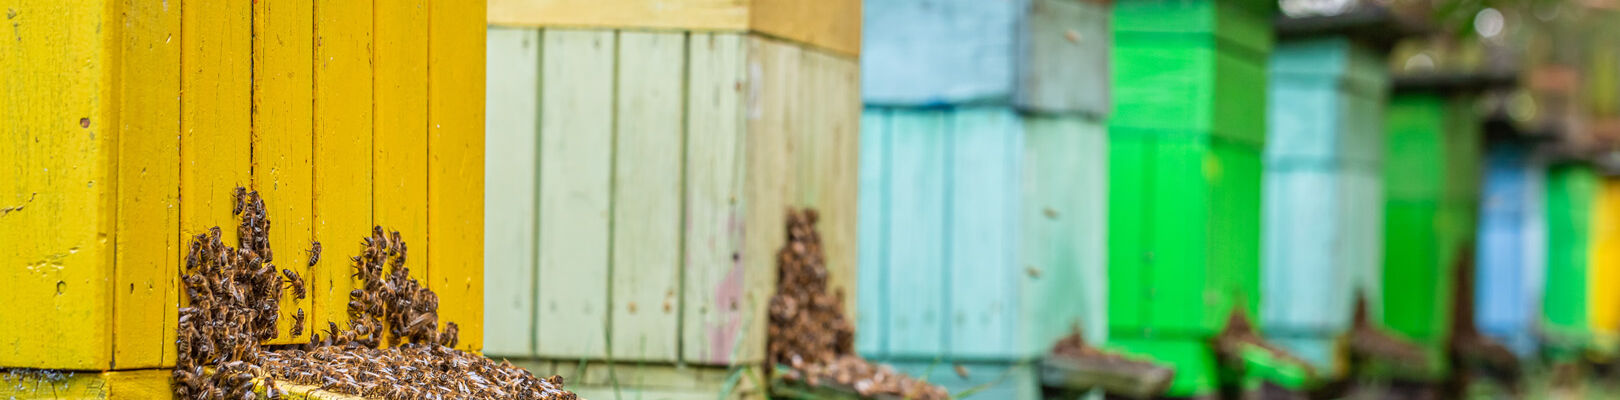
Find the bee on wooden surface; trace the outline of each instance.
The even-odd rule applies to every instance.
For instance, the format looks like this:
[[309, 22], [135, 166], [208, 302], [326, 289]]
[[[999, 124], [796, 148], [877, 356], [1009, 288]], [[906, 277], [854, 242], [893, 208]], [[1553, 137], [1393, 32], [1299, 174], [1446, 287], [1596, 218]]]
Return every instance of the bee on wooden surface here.
[[243, 199], [246, 192], [245, 187], [236, 187], [233, 191], [234, 206], [233, 209], [233, 215], [239, 215], [242, 213], [244, 204]]
[[293, 295], [295, 299], [303, 299], [306, 297], [305, 282], [301, 276], [297, 273], [288, 269], [283, 269], [282, 271], [286, 278], [288, 287], [292, 289]]
[[320, 242], [314, 241], [312, 244], [311, 249], [307, 250], [308, 258], [308, 266], [312, 267], [316, 265], [320, 258], [322, 247]]
[[302, 335], [305, 321], [305, 313], [301, 308], [296, 310], [295, 315], [294, 313], [292, 325], [290, 328], [290, 336], [296, 337]]

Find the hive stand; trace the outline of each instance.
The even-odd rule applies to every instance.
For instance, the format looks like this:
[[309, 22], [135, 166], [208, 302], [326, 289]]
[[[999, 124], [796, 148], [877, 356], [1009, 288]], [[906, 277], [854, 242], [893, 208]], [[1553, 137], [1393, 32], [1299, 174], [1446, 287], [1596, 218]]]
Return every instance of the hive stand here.
[[784, 218], [789, 207], [817, 207], [832, 289], [843, 292], [848, 314], [856, 312], [855, 218], [859, 116], [859, 3], [855, 0], [813, 2], [785, 1], [496, 0], [489, 3], [489, 135], [487, 253], [490, 258], [488, 355], [522, 361], [537, 373], [561, 372], [572, 389], [589, 398], [623, 396], [758, 397], [764, 373], [766, 305], [776, 286], [776, 253], [785, 238]]
[[1279, 38], [1269, 66], [1269, 135], [1265, 150], [1264, 227], [1261, 318], [1266, 336], [1312, 364], [1323, 380], [1345, 379], [1350, 363], [1339, 343], [1350, 329], [1357, 297], [1365, 296], [1370, 315], [1381, 316], [1383, 229], [1384, 110], [1390, 93], [1386, 53], [1391, 43], [1417, 29], [1384, 7], [1365, 5], [1341, 15], [1281, 18], [1276, 21]]
[[1074, 326], [1083, 326], [1094, 338], [1104, 337], [1104, 236], [1107, 146], [1104, 121], [1108, 106], [1108, 4], [1084, 0], [943, 1], [867, 0], [864, 21], [860, 198], [860, 297], [857, 346], [861, 354], [944, 386], [953, 393], [971, 391], [984, 398], [1033, 399], [1041, 396], [1035, 361]]
[[[0, 46], [0, 111], [0, 182], [0, 280], [7, 288], [0, 293], [0, 368], [78, 369], [80, 375], [148, 377], [167, 385], [168, 375], [141, 371], [174, 367], [178, 308], [184, 303], [178, 279], [191, 236], [220, 225], [227, 243], [236, 244], [231, 189], [241, 186], [260, 191], [268, 208], [275, 265], [298, 273], [310, 284], [308, 298], [298, 300], [285, 290], [275, 344], [301, 343], [328, 321], [346, 321], [353, 257], [374, 224], [399, 230], [411, 246], [411, 273], [438, 294], [440, 320], [458, 322], [464, 350], [482, 348], [482, 202], [473, 194], [482, 192], [483, 108], [481, 6], [445, 0], [370, 4], [328, 0], [261, 2], [171, 1], [167, 2], [19, 1], [4, 4], [13, 35]], [[291, 316], [300, 309], [310, 316], [301, 335], [290, 335]], [[305, 251], [315, 241], [323, 242], [324, 256], [311, 268]]]
[[1114, 4], [1113, 111], [1110, 121], [1108, 256], [1109, 346], [1172, 365], [1177, 371], [1168, 395], [1182, 397], [1212, 395], [1221, 381], [1210, 339], [1221, 330], [1234, 310], [1256, 316], [1260, 300], [1261, 157], [1266, 141], [1266, 64], [1272, 49], [1271, 17], [1275, 1], [1203, 0], [1195, 1], [1128, 1]]

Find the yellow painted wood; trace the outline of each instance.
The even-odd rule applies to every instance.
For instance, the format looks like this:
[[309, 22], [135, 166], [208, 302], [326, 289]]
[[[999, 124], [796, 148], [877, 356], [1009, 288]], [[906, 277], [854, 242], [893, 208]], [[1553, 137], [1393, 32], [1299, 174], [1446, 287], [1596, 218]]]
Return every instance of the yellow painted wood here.
[[507, 26], [591, 28], [645, 28], [700, 31], [743, 32], [756, 31], [848, 55], [857, 55], [860, 50], [861, 24], [861, 1], [855, 0], [800, 1], [796, 0], [490, 0], [488, 7], [488, 20], [491, 24]]
[[118, 78], [114, 84], [119, 104], [116, 131], [118, 158], [116, 172], [118, 193], [115, 264], [113, 339], [113, 367], [120, 369], [171, 367], [175, 361], [174, 348], [177, 313], [178, 279], [177, 237], [179, 218], [179, 139], [180, 43], [170, 39], [180, 34], [180, 8], [164, 6], [160, 3], [130, 1], [115, 6], [122, 9], [121, 40], [117, 43], [119, 53]]
[[140, 369], [136, 370], [101, 372], [61, 371], [59, 378], [47, 378], [41, 375], [22, 371], [0, 371], [0, 398], [25, 400], [30, 399], [167, 399], [173, 396], [170, 373], [168, 369]]
[[313, 161], [314, 187], [312, 235], [323, 245], [322, 256], [309, 277], [317, 288], [311, 293], [315, 306], [307, 327], [325, 327], [328, 321], [339, 322], [349, 320], [346, 312], [349, 292], [358, 286], [351, 276], [353, 267], [349, 258], [360, 253], [359, 239], [370, 235], [372, 224], [372, 190], [373, 74], [371, 58], [373, 23], [372, 3], [343, 0], [317, 0], [314, 9], [315, 60], [313, 72], [314, 95], [313, 100]]
[[[756, 366], [724, 367], [636, 363], [611, 363], [591, 362], [581, 366], [579, 362], [523, 360], [512, 362], [539, 377], [563, 375], [568, 390], [574, 391], [583, 398], [598, 399], [624, 398], [629, 399], [714, 399], [763, 398], [762, 384], [766, 380], [764, 369]], [[735, 385], [726, 392], [726, 383], [735, 377]]]
[[374, 72], [373, 197], [373, 222], [388, 230], [400, 232], [408, 247], [407, 264], [411, 270], [411, 277], [427, 283], [431, 275], [429, 238], [427, 234], [428, 106], [427, 64], [429, 15], [426, 0], [374, 2]]
[[761, 360], [759, 350], [739, 346], [744, 321], [760, 318], [743, 311], [755, 309], [751, 302], [760, 300], [744, 298], [744, 280], [751, 272], [740, 259], [744, 238], [743, 163], [745, 81], [745, 35], [734, 33], [693, 33], [689, 40], [686, 129], [687, 133], [685, 179], [686, 183], [685, 272], [682, 306], [682, 359], [689, 363], [708, 364], [726, 364], [732, 361], [755, 362]]
[[[251, 96], [252, 3], [244, 3], [185, 0], [182, 4], [182, 37], [194, 40], [182, 40], [180, 182], [180, 244], [189, 243], [191, 237], [217, 226], [221, 228], [223, 241], [233, 244], [237, 243], [232, 197], [235, 188], [250, 186], [251, 123], [250, 116]], [[177, 249], [178, 259], [184, 259], [187, 248], [183, 245]], [[181, 295], [182, 305], [187, 300]]]
[[626, 32], [618, 33], [615, 157], [613, 200], [612, 281], [611, 327], [614, 359], [677, 362], [678, 341], [680, 300], [682, 199], [678, 194], [682, 191], [683, 98], [686, 34], [680, 33]]
[[859, 55], [861, 46], [862, 18], [862, 2], [858, 0], [826, 0], [814, 1], [792, 0], [751, 0], [750, 26], [756, 31], [797, 42], [810, 44], [844, 55]]
[[746, 1], [730, 0], [489, 0], [488, 5], [488, 22], [495, 25], [545, 27], [621, 27], [740, 31], [746, 28], [748, 21], [748, 5]]
[[458, 349], [481, 351], [483, 338], [484, 286], [484, 167], [485, 31], [483, 3], [447, 0], [433, 0], [430, 4], [428, 75], [428, 196], [427, 257], [434, 270], [428, 285], [439, 297], [439, 319], [456, 323], [460, 328]]
[[113, 231], [111, 156], [114, 152], [116, 94], [106, 85], [114, 71], [107, 54], [118, 46], [96, 27], [115, 24], [114, 15], [98, 1], [8, 0], [0, 2], [7, 13], [5, 34], [0, 42], [0, 125], [0, 283], [0, 360], [0, 365], [34, 367], [97, 369], [111, 365], [111, 316], [108, 278], [113, 276], [109, 245]]
[[613, 94], [615, 33], [610, 31], [546, 30], [542, 32], [540, 147], [540, 195], [536, 319], [537, 354], [556, 359], [602, 358], [607, 357], [609, 257], [613, 134]]
[[[312, 107], [313, 89], [311, 61], [313, 57], [313, 6], [310, 0], [254, 1], [253, 32], [253, 169], [254, 187], [263, 197], [271, 223], [268, 233], [275, 267], [306, 277], [305, 290], [309, 290], [307, 277], [311, 276], [306, 250], [310, 249], [312, 241], [313, 154]], [[302, 311], [306, 317], [314, 312], [311, 298], [296, 299], [292, 288], [283, 291], [277, 323], [278, 336], [268, 343], [278, 344], [307, 342], [313, 326], [306, 322], [298, 337], [290, 333], [295, 313]]]
[[1610, 177], [1604, 179], [1594, 202], [1590, 256], [1591, 260], [1588, 283], [1589, 321], [1593, 331], [1601, 337], [1613, 340], [1620, 331], [1620, 178]]

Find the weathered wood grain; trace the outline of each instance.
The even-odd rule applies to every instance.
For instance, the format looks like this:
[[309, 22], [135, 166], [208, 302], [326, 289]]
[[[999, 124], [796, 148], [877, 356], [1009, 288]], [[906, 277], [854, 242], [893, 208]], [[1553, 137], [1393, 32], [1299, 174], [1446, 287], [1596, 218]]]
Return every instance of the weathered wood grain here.
[[688, 41], [687, 50], [688, 58], [686, 112], [685, 174], [684, 281], [682, 285], [681, 320], [682, 360], [702, 364], [721, 364], [762, 360], [762, 351], [742, 346], [745, 326], [754, 327], [752, 333], [758, 334], [754, 304], [764, 299], [748, 298], [745, 286], [760, 269], [747, 267], [742, 261], [747, 198], [743, 197], [747, 140], [744, 117], [747, 85], [745, 35], [729, 33], [692, 33]]
[[484, 295], [484, 200], [478, 195], [484, 192], [485, 131], [484, 127], [485, 43], [483, 2], [432, 0], [429, 4], [427, 71], [427, 196], [426, 257], [418, 258], [434, 269], [425, 285], [439, 297], [439, 315], [441, 330], [447, 322], [457, 323], [459, 332], [457, 348], [476, 352], [483, 347]]
[[180, 44], [169, 39], [180, 34], [180, 10], [151, 3], [128, 2], [117, 6], [123, 10], [122, 41], [116, 44], [122, 61], [118, 65], [120, 79], [113, 84], [118, 103], [116, 120], [106, 122], [104, 132], [117, 132], [116, 185], [118, 195], [115, 258], [116, 279], [113, 285], [114, 302], [113, 343], [113, 366], [122, 369], [165, 367], [173, 364], [177, 312], [179, 260], [175, 232], [179, 231], [179, 140], [174, 133], [179, 132]]
[[594, 358], [606, 356], [609, 303], [604, 295], [609, 290], [613, 151], [614, 31], [548, 30], [542, 32], [540, 123], [540, 208], [538, 240], [538, 295], [535, 320], [544, 322], [537, 329], [537, 350], [540, 356], [562, 359]]
[[985, 357], [1010, 356], [1020, 346], [1017, 329], [1021, 329], [1018, 310], [1025, 306], [1016, 292], [1016, 278], [1026, 275], [1018, 266], [1018, 241], [1023, 127], [1017, 115], [1007, 107], [958, 108], [947, 120], [948, 128], [943, 132], [917, 132], [913, 135], [947, 135], [945, 152], [946, 190], [940, 192], [947, 206], [944, 229], [947, 266], [945, 270], [948, 352], [953, 357]]
[[[309, 0], [253, 3], [253, 89], [252, 112], [253, 139], [252, 166], [254, 187], [262, 196], [272, 223], [267, 233], [276, 266], [304, 278], [304, 290], [309, 292], [311, 272], [306, 251], [312, 246], [313, 153], [312, 104], [314, 89], [310, 62], [313, 58], [313, 5]], [[269, 343], [305, 343], [315, 327], [307, 323], [296, 337], [290, 332], [296, 312], [302, 310], [307, 316], [315, 312], [311, 297], [295, 298], [293, 288], [282, 292], [277, 329], [280, 334]]]
[[944, 194], [947, 188], [946, 153], [949, 147], [948, 114], [942, 111], [922, 110], [892, 110], [890, 138], [890, 166], [892, 187], [889, 218], [890, 236], [888, 240], [889, 258], [885, 267], [889, 272], [888, 338], [885, 345], [890, 356], [936, 357], [946, 351], [945, 333], [949, 330], [947, 303], [945, 231], [948, 227], [945, 217], [950, 212]]
[[488, 48], [486, 114], [484, 217], [485, 296], [484, 301], [485, 354], [510, 357], [533, 356], [535, 348], [536, 247], [538, 178], [537, 169], [539, 126], [540, 31], [536, 29], [491, 27], [487, 32]]
[[418, 243], [405, 265], [410, 269], [410, 277], [426, 283], [430, 280], [431, 272], [427, 227], [428, 103], [427, 65], [428, 59], [428, 8], [425, 0], [376, 3], [374, 11], [373, 86], [374, 90], [373, 179], [373, 222], [388, 231], [398, 231], [407, 243]]
[[681, 123], [684, 112], [683, 84], [686, 46], [685, 33], [619, 32], [617, 50], [617, 73], [614, 109], [615, 125], [612, 206], [610, 325], [614, 360], [677, 361], [679, 320], [683, 209], [682, 186], [684, 128]]
[[373, 39], [373, 9], [370, 3], [341, 0], [317, 0], [314, 6], [315, 46], [313, 113], [314, 123], [313, 161], [314, 187], [312, 233], [315, 241], [322, 242], [323, 253], [308, 279], [314, 281], [314, 308], [307, 318], [306, 329], [315, 329], [348, 320], [347, 305], [349, 293], [359, 285], [354, 279], [351, 257], [360, 253], [359, 239], [370, 235], [373, 221], [373, 129], [374, 125], [372, 49]]

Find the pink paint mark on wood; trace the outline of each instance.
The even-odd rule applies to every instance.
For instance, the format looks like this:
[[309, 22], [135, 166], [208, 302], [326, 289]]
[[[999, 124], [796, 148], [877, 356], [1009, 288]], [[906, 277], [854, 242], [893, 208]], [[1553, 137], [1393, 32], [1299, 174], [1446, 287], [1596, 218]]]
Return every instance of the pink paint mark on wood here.
[[714, 291], [714, 304], [709, 305], [722, 317], [707, 327], [709, 342], [710, 362], [729, 363], [734, 348], [741, 333], [742, 315], [740, 308], [745, 289], [744, 285], [746, 274], [741, 252], [743, 228], [741, 221], [734, 211], [729, 213], [726, 224], [730, 242], [734, 247], [731, 256], [731, 267], [726, 276]]

